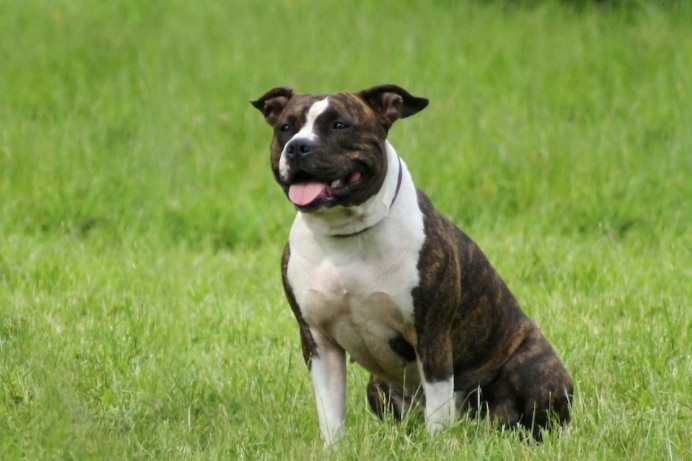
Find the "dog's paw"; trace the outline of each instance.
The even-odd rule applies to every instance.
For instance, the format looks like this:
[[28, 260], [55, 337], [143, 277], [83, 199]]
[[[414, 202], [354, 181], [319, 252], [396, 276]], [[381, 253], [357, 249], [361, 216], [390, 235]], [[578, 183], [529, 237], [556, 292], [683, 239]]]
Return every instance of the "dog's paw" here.
[[337, 426], [322, 434], [323, 446], [324, 450], [332, 449], [345, 435], [345, 428], [343, 424]]

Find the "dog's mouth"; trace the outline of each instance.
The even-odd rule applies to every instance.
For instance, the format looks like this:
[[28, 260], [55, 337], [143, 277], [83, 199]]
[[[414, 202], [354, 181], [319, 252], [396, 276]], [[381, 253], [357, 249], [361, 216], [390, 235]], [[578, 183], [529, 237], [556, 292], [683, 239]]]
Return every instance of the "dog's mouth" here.
[[326, 180], [317, 178], [304, 172], [298, 173], [289, 186], [287, 192], [289, 200], [298, 208], [315, 208], [328, 203], [346, 195], [359, 183], [362, 177], [362, 172], [355, 170], [342, 177], [332, 180]]

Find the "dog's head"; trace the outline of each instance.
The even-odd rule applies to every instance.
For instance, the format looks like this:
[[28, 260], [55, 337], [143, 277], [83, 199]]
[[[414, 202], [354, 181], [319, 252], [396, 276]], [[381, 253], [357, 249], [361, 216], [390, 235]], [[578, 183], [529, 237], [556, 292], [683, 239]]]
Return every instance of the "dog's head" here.
[[429, 100], [413, 96], [402, 88], [390, 84], [376, 86], [356, 93], [344, 92], [332, 94], [299, 94], [287, 87], [273, 88], [252, 103], [275, 130], [271, 146], [271, 163], [275, 178], [297, 209], [306, 212], [313, 212], [337, 206], [349, 207], [362, 204], [379, 191], [388, 169], [385, 141], [389, 129], [396, 120], [415, 114], [427, 106]]

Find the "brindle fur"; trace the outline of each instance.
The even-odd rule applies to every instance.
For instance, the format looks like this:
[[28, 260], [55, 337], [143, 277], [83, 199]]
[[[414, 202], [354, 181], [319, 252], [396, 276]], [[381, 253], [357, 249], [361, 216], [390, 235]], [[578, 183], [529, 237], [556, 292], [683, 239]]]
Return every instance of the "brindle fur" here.
[[[554, 351], [537, 327], [521, 310], [512, 294], [476, 244], [448, 220], [434, 210], [428, 198], [419, 190], [419, 205], [424, 211], [427, 242], [421, 252], [419, 267], [424, 268], [419, 286], [414, 290], [415, 322], [419, 342], [417, 352], [422, 358], [426, 374], [442, 380], [454, 374], [455, 391], [468, 396], [464, 407], [478, 414], [488, 414], [499, 424], [510, 426], [521, 425], [531, 430], [535, 439], [541, 440], [541, 429], [550, 429], [553, 423], [565, 424], [570, 421], [569, 408], [573, 392], [571, 380]], [[373, 411], [381, 417], [389, 413], [400, 420], [412, 406], [413, 392], [402, 387], [381, 381], [372, 375], [367, 387], [368, 401]], [[400, 353], [404, 360], [412, 359]]]

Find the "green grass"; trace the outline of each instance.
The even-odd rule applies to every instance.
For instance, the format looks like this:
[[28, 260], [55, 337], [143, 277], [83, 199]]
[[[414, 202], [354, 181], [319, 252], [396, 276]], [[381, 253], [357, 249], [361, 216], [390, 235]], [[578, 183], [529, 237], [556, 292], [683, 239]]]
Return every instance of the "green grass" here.
[[[0, 2], [0, 459], [689, 459], [692, 418], [692, 153], [691, 8], [684, 2], [592, 2], [408, 1], [309, 2], [301, 0], [236, 2], [29, 0]], [[486, 422], [465, 420], [431, 438], [420, 424], [380, 422], [365, 409], [365, 372], [349, 368], [348, 435], [332, 453], [322, 452], [308, 375], [301, 359], [297, 330], [280, 288], [278, 261], [293, 213], [268, 171], [269, 128], [248, 102], [273, 86], [289, 84], [305, 91], [357, 90], [381, 82], [397, 83], [432, 101], [428, 110], [393, 127], [391, 139], [435, 204], [478, 242], [562, 357], [577, 386], [572, 425], [561, 437], [549, 436], [543, 445], [525, 444], [517, 434], [495, 432]]]

